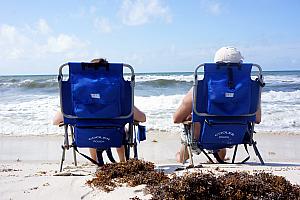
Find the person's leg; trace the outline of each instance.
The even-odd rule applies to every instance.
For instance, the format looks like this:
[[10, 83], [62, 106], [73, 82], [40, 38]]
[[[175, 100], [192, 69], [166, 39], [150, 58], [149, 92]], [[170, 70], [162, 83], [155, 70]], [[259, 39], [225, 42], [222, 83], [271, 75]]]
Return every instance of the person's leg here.
[[96, 161], [97, 161], [97, 156], [96, 149], [93, 148], [89, 148], [91, 158]]
[[[189, 155], [187, 147], [183, 144], [182, 144], [180, 148], [179, 152], [176, 153], [176, 161], [180, 163], [182, 163], [186, 161], [189, 157]], [[196, 140], [198, 140], [200, 133], [200, 123], [195, 123], [194, 138]]]
[[188, 151], [187, 147], [183, 144], [182, 144], [179, 152], [176, 153], [176, 161], [180, 163], [182, 163], [186, 161], [189, 157]]
[[194, 134], [194, 139], [198, 141], [198, 140], [200, 136], [200, 132], [201, 124], [198, 122], [195, 123]]
[[118, 155], [120, 163], [121, 162], [125, 162], [126, 161], [125, 156], [125, 150], [124, 145], [119, 148], [116, 148]]

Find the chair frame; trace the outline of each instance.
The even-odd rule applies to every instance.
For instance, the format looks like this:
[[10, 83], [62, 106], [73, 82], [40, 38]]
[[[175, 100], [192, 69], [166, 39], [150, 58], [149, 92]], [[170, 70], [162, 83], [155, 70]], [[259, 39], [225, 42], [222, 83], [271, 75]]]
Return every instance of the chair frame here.
[[[64, 142], [62, 146], [61, 146], [63, 150], [62, 152], [62, 156], [60, 164], [60, 172], [62, 172], [63, 168], [63, 163], [65, 159], [65, 152], [71, 148], [73, 148], [73, 153], [74, 165], [77, 166], [77, 162], [76, 151], [77, 148], [75, 144], [74, 131], [74, 126], [70, 124], [65, 124], [63, 123], [58, 126], [64, 126]], [[137, 125], [138, 123], [133, 122], [135, 123], [129, 123], [129, 128], [128, 132], [126, 132], [124, 148], [125, 148], [125, 156], [126, 160], [130, 159], [130, 149], [133, 148], [133, 157], [134, 159], [138, 159], [137, 145], [136, 139], [133, 132], [133, 125]], [[134, 111], [133, 112], [134, 100], [135, 75], [134, 70], [132, 66], [128, 64], [123, 64], [123, 68], [125, 67], [130, 69], [130, 84], [132, 93], [131, 102], [131, 111], [128, 115], [120, 116], [113, 118], [114, 119], [125, 119], [133, 115]], [[79, 117], [73, 115], [69, 115], [65, 113], [64, 112], [62, 96], [62, 90], [63, 72], [63, 68], [69, 65], [67, 62], [59, 67], [58, 84], [59, 82], [60, 97], [61, 113], [62, 113], [64, 117], [71, 119], [78, 119]], [[69, 137], [69, 131], [67, 130], [70, 130], [71, 143], [70, 144]], [[100, 119], [102, 118], [98, 118], [96, 119]]]
[[[195, 125], [196, 124], [191, 121], [187, 121], [183, 122], [185, 139], [188, 141], [184, 144], [188, 152], [190, 160], [189, 164], [190, 166], [194, 166], [194, 164], [192, 152], [192, 146], [197, 146], [197, 143], [200, 138], [196, 141], [194, 139]], [[210, 115], [212, 114], [198, 112], [196, 107], [197, 103], [197, 99], [195, 97], [197, 96], [198, 76], [198, 71], [200, 68], [205, 66], [205, 63], [204, 63], [197, 66], [194, 72], [193, 89], [193, 111], [196, 115], [204, 117], [215, 116], [222, 116], [220, 115]], [[255, 123], [251, 122], [251, 131], [249, 134], [250, 138], [250, 142], [248, 144], [249, 146], [253, 146], [253, 148], [261, 163], [263, 165], [265, 164], [262, 158], [256, 145], [256, 140], [255, 142], [253, 138], [254, 130], [254, 124]], [[262, 69], [260, 65], [256, 64], [251, 65], [257, 67], [258, 71], [257, 78], [261, 86], [264, 86], [264, 82], [262, 73]], [[208, 154], [203, 148], [199, 148], [213, 164], [214, 163], [213, 161]], [[234, 153], [232, 161], [232, 163], [234, 163], [237, 150], [237, 148], [239, 144], [238, 144], [236, 145], [235, 146]], [[256, 112], [244, 115], [239, 115], [244, 117], [251, 116], [252, 116], [256, 114]], [[259, 108], [261, 99], [260, 98], [256, 111]], [[261, 88], [263, 87], [259, 88], [259, 93], [261, 93]], [[246, 149], [246, 144], [244, 144]], [[182, 153], [185, 155], [185, 152]], [[183, 163], [184, 165], [184, 160]]]

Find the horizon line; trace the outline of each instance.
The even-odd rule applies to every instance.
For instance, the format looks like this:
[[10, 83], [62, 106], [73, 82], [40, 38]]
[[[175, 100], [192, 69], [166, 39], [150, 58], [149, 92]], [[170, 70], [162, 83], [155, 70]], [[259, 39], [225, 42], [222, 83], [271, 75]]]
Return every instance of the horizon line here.
[[[48, 73], [44, 74], [0, 74], [0, 76], [55, 76], [58, 74], [53, 74]], [[160, 71], [158, 72], [135, 72], [135, 74], [149, 74], [166, 73], [194, 73], [194, 71]], [[296, 69], [292, 70], [263, 70], [263, 72], [289, 72], [300, 71], [300, 69]], [[199, 71], [202, 72], [204, 71]]]

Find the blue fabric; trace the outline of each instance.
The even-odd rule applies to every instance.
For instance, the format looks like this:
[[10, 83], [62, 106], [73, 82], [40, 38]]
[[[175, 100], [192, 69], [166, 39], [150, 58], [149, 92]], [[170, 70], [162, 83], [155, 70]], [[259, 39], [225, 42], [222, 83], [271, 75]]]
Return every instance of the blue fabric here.
[[202, 148], [207, 149], [214, 150], [227, 147], [238, 144], [242, 144], [248, 125], [246, 124], [228, 124], [220, 123], [212, 124], [204, 123], [203, 126], [202, 130], [203, 134], [201, 135], [199, 143]]
[[137, 138], [139, 142], [146, 140], [146, 127], [141, 125], [138, 125], [138, 127]]
[[123, 78], [120, 74], [123, 67], [120, 67], [112, 65], [109, 66], [109, 70], [107, 71], [103, 68], [95, 69], [91, 68], [83, 70], [81, 66], [74, 65], [76, 66], [72, 74], [71, 79], [72, 85], [73, 103], [74, 111], [75, 115], [81, 118], [112, 118], [120, 116], [121, 112], [121, 100], [120, 96]]
[[[69, 67], [69, 80], [61, 82], [61, 100], [62, 110], [65, 114], [64, 119], [64, 123], [74, 126], [75, 144], [79, 147], [99, 148], [120, 147], [122, 144], [124, 133], [124, 126], [128, 123], [133, 123], [133, 114], [130, 115], [132, 106], [132, 90], [130, 81], [125, 81], [123, 77], [123, 64], [115, 63], [110, 63], [108, 68], [102, 66], [98, 67], [94, 64], [88, 63], [68, 63]], [[75, 119], [66, 115], [71, 115], [76, 117]], [[117, 118], [121, 116], [124, 118]]]
[[[196, 103], [196, 109], [199, 113], [203, 113], [215, 116], [200, 116], [194, 112], [192, 114], [192, 122], [200, 122], [201, 125], [200, 136], [198, 143], [201, 148], [214, 150], [238, 144], [242, 144], [245, 134], [248, 130], [248, 124], [255, 121], [255, 114], [259, 100], [259, 91], [260, 87], [258, 81], [251, 80], [251, 74], [252, 64], [233, 64], [229, 67], [224, 64], [223, 65], [212, 63], [204, 64], [204, 76], [203, 80], [199, 80], [197, 88], [193, 88], [197, 90]], [[254, 114], [250, 116], [240, 116], [243, 115], [248, 115], [250, 114]]]
[[207, 113], [214, 115], [231, 115], [236, 116], [246, 114], [248, 114], [250, 109], [250, 83], [249, 85], [250, 80], [247, 79], [237, 83], [233, 89], [227, 87], [227, 81], [225, 76], [219, 80], [215, 80], [209, 79], [208, 84], [208, 108]]
[[98, 148], [121, 147], [123, 135], [125, 134], [124, 129], [124, 127], [75, 127], [74, 131], [75, 135], [75, 140], [77, 147], [81, 147]]

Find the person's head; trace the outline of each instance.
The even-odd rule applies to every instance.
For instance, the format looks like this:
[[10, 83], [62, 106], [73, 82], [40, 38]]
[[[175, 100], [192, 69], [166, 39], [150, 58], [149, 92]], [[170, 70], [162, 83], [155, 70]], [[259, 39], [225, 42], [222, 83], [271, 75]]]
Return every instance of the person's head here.
[[91, 63], [101, 63], [104, 64], [109, 62], [104, 58], [95, 58], [97, 59], [93, 59], [92, 58]]
[[217, 63], [242, 63], [244, 59], [239, 50], [238, 50], [234, 47], [222, 47], [215, 53], [214, 62]]

